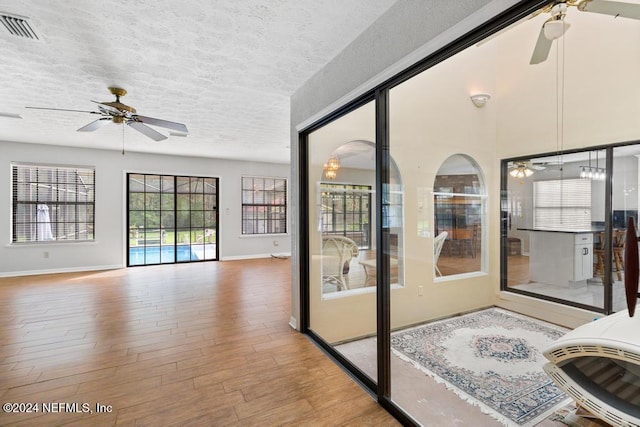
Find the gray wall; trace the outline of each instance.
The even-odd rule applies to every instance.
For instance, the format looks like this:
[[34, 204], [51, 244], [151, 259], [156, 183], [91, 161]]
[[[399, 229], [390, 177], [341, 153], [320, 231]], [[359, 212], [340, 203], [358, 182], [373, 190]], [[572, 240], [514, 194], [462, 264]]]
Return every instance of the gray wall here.
[[[86, 149], [8, 142], [0, 142], [0, 170], [4, 170], [0, 186], [0, 200], [6, 200], [5, 209], [0, 209], [0, 252], [0, 277], [27, 274], [118, 268], [125, 265], [126, 233], [126, 172], [132, 172], [195, 176], [211, 176], [220, 178], [219, 197], [219, 254], [221, 260], [261, 257], [290, 252], [291, 235], [241, 236], [241, 176], [289, 177], [290, 169], [288, 164], [279, 164], [223, 160], [217, 159], [130, 153], [123, 155], [117, 151]], [[95, 242], [87, 243], [78, 242], [19, 245], [11, 245], [10, 211], [11, 191], [11, 170], [10, 165], [11, 161], [73, 165], [96, 166], [96, 193]]]
[[[400, 0], [319, 72], [294, 93], [291, 99], [291, 187], [292, 201], [298, 200], [295, 196], [299, 190], [298, 173], [298, 131], [392, 76], [480, 25], [518, 2], [514, 0]], [[299, 309], [299, 255], [298, 238], [292, 240], [292, 326], [298, 327]], [[299, 210], [304, 208], [293, 202], [290, 210], [292, 236], [298, 236], [298, 222]]]

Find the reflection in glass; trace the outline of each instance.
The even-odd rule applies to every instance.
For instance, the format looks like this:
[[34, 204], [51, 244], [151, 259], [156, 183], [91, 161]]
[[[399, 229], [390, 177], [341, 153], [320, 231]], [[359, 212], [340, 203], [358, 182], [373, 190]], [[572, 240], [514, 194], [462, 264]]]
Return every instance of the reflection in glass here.
[[377, 378], [376, 346], [376, 240], [372, 228], [376, 221], [376, 212], [373, 200], [375, 193], [375, 136], [374, 103], [371, 102], [310, 133], [308, 139], [308, 180], [309, 203], [308, 209], [310, 230], [308, 251], [310, 255], [309, 282], [310, 329], [328, 343], [332, 345], [371, 379]]

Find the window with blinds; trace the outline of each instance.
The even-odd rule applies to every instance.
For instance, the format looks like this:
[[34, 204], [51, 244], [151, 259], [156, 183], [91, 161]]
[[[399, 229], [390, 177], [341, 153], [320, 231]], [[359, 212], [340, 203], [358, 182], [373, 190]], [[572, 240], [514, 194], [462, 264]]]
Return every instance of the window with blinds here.
[[94, 241], [95, 181], [95, 168], [12, 163], [12, 243], [25, 243], [51, 241]]
[[534, 181], [534, 228], [545, 228], [579, 230], [589, 229], [591, 225], [591, 180], [585, 179], [566, 179], [560, 180]]

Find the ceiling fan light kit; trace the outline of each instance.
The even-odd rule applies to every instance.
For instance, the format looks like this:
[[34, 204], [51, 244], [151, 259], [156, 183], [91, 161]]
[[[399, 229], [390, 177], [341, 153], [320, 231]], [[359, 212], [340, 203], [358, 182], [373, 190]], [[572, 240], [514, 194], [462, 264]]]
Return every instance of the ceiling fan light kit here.
[[180, 133], [185, 136], [189, 133], [185, 124], [138, 115], [136, 109], [120, 102], [120, 97], [128, 94], [125, 89], [117, 87], [108, 87], [109, 91], [117, 98], [112, 102], [105, 102], [91, 101], [98, 104], [98, 111], [86, 111], [54, 108], [38, 107], [27, 107], [25, 108], [77, 112], [81, 112], [101, 115], [102, 117], [76, 130], [82, 132], [92, 132], [108, 122], [112, 122], [116, 124], [125, 124], [155, 141], [159, 141], [169, 138], [148, 126], [149, 125], [156, 126], [172, 130]]
[[552, 41], [557, 39], [563, 36], [568, 29], [570, 28], [571, 24], [563, 20], [557, 20], [553, 19], [555, 20], [547, 21], [544, 25], [544, 34], [547, 39]]

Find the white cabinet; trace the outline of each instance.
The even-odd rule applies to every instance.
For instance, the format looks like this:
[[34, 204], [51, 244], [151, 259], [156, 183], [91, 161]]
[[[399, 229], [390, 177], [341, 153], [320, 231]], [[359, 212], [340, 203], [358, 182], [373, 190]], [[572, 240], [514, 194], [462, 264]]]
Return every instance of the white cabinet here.
[[530, 230], [530, 279], [534, 282], [567, 287], [576, 283], [584, 281], [593, 277], [593, 234], [584, 232], [556, 231]]
[[574, 273], [573, 281], [579, 281], [586, 280], [593, 277], [593, 234], [589, 233], [583, 234], [576, 234], [574, 238]]

